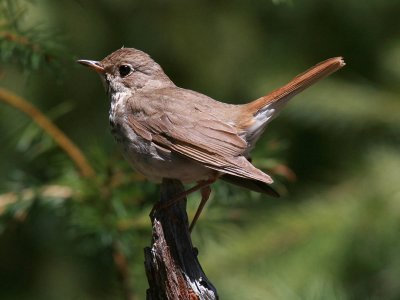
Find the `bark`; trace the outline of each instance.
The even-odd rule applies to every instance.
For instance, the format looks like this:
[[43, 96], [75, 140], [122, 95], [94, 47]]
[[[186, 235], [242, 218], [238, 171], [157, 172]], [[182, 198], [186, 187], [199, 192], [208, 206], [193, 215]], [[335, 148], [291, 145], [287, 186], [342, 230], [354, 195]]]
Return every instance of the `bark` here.
[[[218, 299], [216, 290], [204, 273], [197, 257], [197, 249], [193, 248], [188, 225], [188, 218], [186, 212], [186, 198], [166, 207], [156, 208], [150, 217], [153, 225], [151, 248], [145, 248], [145, 267], [149, 285], [147, 292], [147, 300], [182, 299], [202, 299], [213, 300]], [[184, 187], [180, 181], [168, 179], [164, 179], [161, 188], [161, 203], [169, 201], [184, 191]]]

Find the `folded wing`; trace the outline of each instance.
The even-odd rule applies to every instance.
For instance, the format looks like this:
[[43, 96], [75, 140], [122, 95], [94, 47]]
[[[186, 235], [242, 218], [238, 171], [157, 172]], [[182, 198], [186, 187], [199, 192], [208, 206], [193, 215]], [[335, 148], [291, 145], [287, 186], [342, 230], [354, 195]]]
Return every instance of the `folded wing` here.
[[[194, 160], [211, 169], [224, 173], [249, 179], [258, 180], [267, 183], [272, 183], [272, 179], [266, 174], [254, 167], [243, 155], [248, 145], [244, 139], [239, 136], [237, 130], [234, 126], [217, 119], [211, 114], [204, 110], [188, 107], [187, 110], [191, 112], [190, 116], [179, 114], [180, 110], [176, 109], [176, 105], [171, 106], [163, 105], [163, 111], [155, 111], [144, 114], [134, 113], [127, 115], [129, 125], [138, 135], [147, 140], [151, 141], [160, 146]], [[147, 109], [152, 106], [152, 101], [168, 101], [164, 92], [160, 99], [154, 99], [155, 95], [147, 101]], [[179, 103], [179, 99], [174, 99], [173, 103]], [[190, 106], [190, 102], [185, 104]]]

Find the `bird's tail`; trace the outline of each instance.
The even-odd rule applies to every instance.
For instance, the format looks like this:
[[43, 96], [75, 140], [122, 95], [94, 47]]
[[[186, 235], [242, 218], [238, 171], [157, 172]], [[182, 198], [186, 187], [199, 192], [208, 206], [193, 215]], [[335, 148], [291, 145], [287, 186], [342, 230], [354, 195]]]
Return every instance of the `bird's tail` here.
[[274, 108], [278, 108], [299, 93], [320, 80], [328, 76], [343, 67], [345, 63], [342, 57], [334, 57], [326, 60], [312, 67], [306, 71], [300, 74], [284, 86], [275, 90], [271, 93], [247, 104], [247, 109], [253, 113], [253, 115], [257, 115], [267, 108], [269, 109]]
[[276, 198], [280, 197], [279, 193], [273, 189], [270, 185], [264, 182], [257, 180], [245, 178], [240, 177], [229, 174], [224, 174], [219, 178], [221, 179], [232, 184], [245, 188], [249, 190], [254, 191], [260, 193], [267, 194], [271, 196]]
[[239, 126], [245, 128], [246, 128], [246, 139], [249, 144], [248, 151], [250, 151], [264, 130], [266, 126], [278, 113], [284, 104], [286, 103], [293, 97], [313, 84], [324, 78], [343, 67], [345, 63], [342, 57], [335, 57], [324, 61], [314, 66], [296, 77], [284, 86], [275, 90], [271, 93], [247, 104], [243, 105], [244, 112], [248, 117], [244, 123]]

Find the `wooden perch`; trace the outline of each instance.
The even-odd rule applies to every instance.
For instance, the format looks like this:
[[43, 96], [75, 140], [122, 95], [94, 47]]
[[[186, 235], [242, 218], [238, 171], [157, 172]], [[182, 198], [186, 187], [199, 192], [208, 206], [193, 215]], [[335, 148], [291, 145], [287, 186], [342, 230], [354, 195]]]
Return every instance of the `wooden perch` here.
[[[145, 248], [145, 267], [149, 285], [147, 292], [147, 300], [182, 299], [202, 299], [213, 300], [218, 299], [217, 291], [205, 275], [197, 258], [197, 249], [193, 248], [188, 225], [188, 218], [186, 212], [186, 198], [166, 208], [155, 209], [153, 213], [150, 217], [153, 225], [151, 248]], [[185, 190], [182, 184], [179, 180], [164, 179], [161, 188], [161, 202], [166, 202]]]

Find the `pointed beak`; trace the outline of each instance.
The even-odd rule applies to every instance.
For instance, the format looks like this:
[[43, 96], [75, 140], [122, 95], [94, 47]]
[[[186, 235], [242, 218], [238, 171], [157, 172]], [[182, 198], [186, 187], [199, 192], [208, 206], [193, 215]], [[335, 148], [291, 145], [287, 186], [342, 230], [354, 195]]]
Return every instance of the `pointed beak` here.
[[89, 67], [95, 71], [99, 73], [104, 73], [105, 69], [104, 68], [101, 64], [101, 63], [97, 61], [87, 60], [78, 60], [77, 62], [85, 66]]

